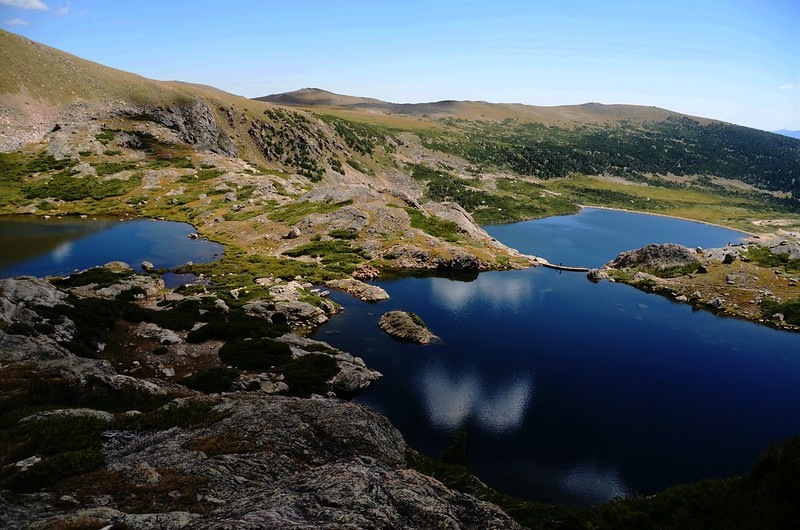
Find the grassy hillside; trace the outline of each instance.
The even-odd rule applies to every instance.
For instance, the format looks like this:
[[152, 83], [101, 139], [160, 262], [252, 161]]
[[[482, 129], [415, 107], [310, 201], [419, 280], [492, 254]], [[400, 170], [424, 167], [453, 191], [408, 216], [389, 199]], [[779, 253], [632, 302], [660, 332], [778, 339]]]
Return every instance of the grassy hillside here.
[[3, 73], [0, 77], [0, 94], [6, 95], [17, 94], [24, 95], [43, 103], [54, 104], [64, 104], [82, 100], [96, 102], [113, 100], [155, 105], [186, 101], [185, 97], [168, 85], [125, 72], [106, 67], [65, 53], [5, 31], [0, 31], [0, 62], [3, 66]]
[[[543, 179], [566, 177], [575, 173], [619, 176], [631, 181], [660, 186], [675, 186], [675, 182], [653, 179], [651, 175], [661, 175], [718, 177], [738, 181], [768, 191], [785, 193], [796, 199], [800, 196], [800, 141], [788, 137], [722, 122], [687, 116], [656, 108], [625, 105], [603, 105], [595, 103], [573, 106], [547, 107], [450, 101], [425, 104], [395, 104], [357, 98], [348, 98], [312, 89], [258, 99], [276, 101], [322, 112], [351, 112], [347, 117], [352, 119], [354, 110], [377, 112], [389, 123], [394, 115], [421, 116], [442, 126], [422, 135], [423, 144], [431, 150], [458, 156], [472, 164], [474, 173], [502, 170]], [[787, 201], [792, 208], [797, 209], [797, 201]], [[381, 120], [373, 115], [370, 120]]]

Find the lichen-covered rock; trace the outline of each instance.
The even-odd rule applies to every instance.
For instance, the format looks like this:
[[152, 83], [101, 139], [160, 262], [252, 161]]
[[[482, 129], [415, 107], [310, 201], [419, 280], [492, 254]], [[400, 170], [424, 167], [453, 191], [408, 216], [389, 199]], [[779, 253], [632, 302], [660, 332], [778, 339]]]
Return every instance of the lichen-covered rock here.
[[435, 479], [412, 470], [388, 468], [364, 457], [346, 461], [333, 462], [298, 474], [227, 506], [222, 510], [196, 522], [197, 529], [257, 529], [262, 528], [315, 530], [319, 529], [336, 530], [344, 528], [467, 529], [515, 529], [522, 528], [495, 506], [456, 491], [450, 490]]
[[393, 337], [400, 340], [414, 342], [421, 344], [427, 344], [437, 337], [426, 328], [419, 318], [414, 314], [403, 311], [391, 311], [384, 314], [380, 319], [378, 324], [381, 329], [388, 334]]
[[[406, 467], [406, 445], [400, 433], [382, 416], [362, 406], [334, 399], [303, 399], [248, 393], [234, 395], [178, 399], [162, 407], [178, 413], [199, 406], [210, 406], [219, 419], [206, 427], [195, 429], [172, 428], [160, 431], [105, 431], [103, 449], [107, 468], [104, 476], [114, 479], [115, 488], [98, 495], [103, 483], [76, 483], [68, 492], [23, 494], [0, 493], [0, 526], [12, 528], [48, 528], [91, 523], [91, 528], [122, 524], [138, 529], [173, 528], [211, 529], [300, 528], [304, 529], [377, 528], [437, 529], [442, 528], [521, 528], [497, 507], [460, 492], [451, 490], [435, 479]], [[160, 513], [129, 513], [123, 506], [132, 494], [138, 495], [159, 494]], [[179, 477], [194, 488], [190, 499], [183, 499], [180, 490], [165, 495], [164, 482]]]
[[364, 264], [362, 264], [357, 266], [355, 270], [351, 274], [352, 277], [358, 280], [374, 280], [380, 275], [380, 271], [374, 267]]
[[657, 269], [672, 269], [700, 263], [695, 251], [691, 250], [683, 245], [671, 244], [650, 244], [639, 249], [623, 252], [605, 266], [617, 269], [634, 268]]
[[24, 276], [24, 277], [11, 278], [0, 280], [0, 321], [10, 323], [15, 321], [29, 323], [33, 318], [32, 308], [39, 306], [52, 307], [63, 302], [67, 295], [48, 282], [37, 278]]
[[161, 344], [166, 345], [179, 344], [184, 341], [175, 331], [162, 328], [156, 324], [148, 322], [141, 322], [135, 326], [133, 331], [138, 337], [153, 339]]
[[587, 279], [594, 283], [597, 283], [601, 281], [613, 281], [610, 275], [605, 270], [601, 269], [591, 269], [587, 274]]
[[374, 302], [389, 299], [389, 295], [385, 290], [378, 286], [367, 284], [354, 278], [346, 278], [344, 279], [330, 280], [325, 283], [326, 286], [346, 292], [363, 301]]

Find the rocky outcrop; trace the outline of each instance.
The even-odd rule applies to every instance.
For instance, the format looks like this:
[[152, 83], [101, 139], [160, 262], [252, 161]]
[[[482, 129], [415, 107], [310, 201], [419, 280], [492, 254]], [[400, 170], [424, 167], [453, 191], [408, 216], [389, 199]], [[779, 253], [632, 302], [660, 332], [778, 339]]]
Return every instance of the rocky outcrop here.
[[395, 245], [384, 251], [383, 258], [391, 260], [392, 265], [397, 268], [410, 269], [444, 270], [463, 271], [476, 271], [489, 269], [489, 265], [478, 257], [465, 251], [459, 247], [441, 244], [435, 253], [415, 245]]
[[[307, 528], [330, 528], [521, 528], [497, 507], [446, 487], [437, 480], [406, 467], [406, 446], [402, 436], [385, 418], [361, 406], [333, 399], [300, 399], [249, 393], [224, 396], [178, 399], [162, 407], [177, 414], [204, 405], [220, 418], [206, 427], [195, 429], [174, 428], [156, 431], [110, 430], [103, 433], [106, 471], [92, 483], [77, 484], [58, 494], [3, 494], [0, 498], [0, 525], [7, 527], [28, 527], [47, 528], [87, 519], [102, 526], [125, 523], [135, 528]], [[132, 492], [139, 496], [159, 495], [160, 513], [140, 513], [124, 508]], [[168, 482], [176, 477], [191, 485], [192, 492], [157, 493], [169, 490]], [[115, 486], [104, 492], [104, 485], [103, 480], [112, 480]]]
[[425, 211], [442, 219], [453, 222], [457, 225], [460, 231], [477, 240], [488, 240], [492, 238], [481, 228], [475, 222], [473, 218], [462, 206], [455, 202], [434, 202], [426, 203], [423, 207]]
[[0, 322], [12, 323], [17, 322], [32, 325], [38, 318], [32, 308], [39, 306], [52, 307], [63, 302], [67, 295], [46, 281], [32, 277], [19, 277], [0, 280]]
[[379, 277], [380, 271], [374, 267], [364, 264], [362, 264], [357, 266], [355, 270], [351, 274], [352, 277], [358, 280], [373, 280]]
[[606, 270], [598, 269], [591, 269], [587, 274], [587, 279], [594, 283], [597, 283], [601, 281], [613, 281], [613, 280]]
[[720, 248], [714, 248], [702, 250], [702, 254], [705, 259], [709, 261], [717, 261], [727, 265], [732, 264], [736, 259], [741, 257], [742, 247], [732, 245], [728, 245]]
[[362, 358], [354, 356], [346, 352], [331, 347], [326, 343], [306, 338], [290, 333], [282, 336], [275, 340], [291, 345], [293, 356], [301, 356], [309, 353], [322, 351], [336, 360], [339, 371], [333, 378], [330, 383], [335, 392], [349, 396], [354, 395], [382, 377], [380, 372], [368, 368]]
[[699, 265], [700, 261], [694, 251], [678, 244], [650, 244], [639, 249], [622, 253], [605, 266], [616, 269], [639, 268], [657, 270], [664, 270], [683, 267], [690, 265]]
[[393, 337], [400, 340], [422, 344], [427, 344], [438, 337], [430, 332], [418, 316], [412, 313], [401, 311], [390, 311], [381, 317], [378, 324], [381, 329], [388, 334]]
[[378, 286], [368, 284], [354, 278], [346, 278], [344, 279], [330, 280], [325, 283], [326, 286], [346, 292], [363, 301], [370, 302], [374, 302], [389, 299], [389, 294], [382, 288]]
[[212, 111], [204, 101], [198, 98], [189, 103], [174, 104], [164, 108], [143, 108], [127, 111], [127, 115], [137, 115], [176, 131], [181, 140], [201, 150], [209, 151], [228, 156], [238, 156], [238, 151], [228, 135], [219, 125]]

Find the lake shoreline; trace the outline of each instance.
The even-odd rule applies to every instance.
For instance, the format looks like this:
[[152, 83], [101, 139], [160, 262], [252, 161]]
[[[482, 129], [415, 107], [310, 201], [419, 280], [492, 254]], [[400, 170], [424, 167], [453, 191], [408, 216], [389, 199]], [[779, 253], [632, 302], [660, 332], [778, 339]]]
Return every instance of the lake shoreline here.
[[765, 233], [748, 232], [739, 228], [735, 228], [717, 223], [690, 218], [667, 214], [653, 212], [633, 210], [624, 208], [604, 206], [595, 206], [578, 204], [579, 209], [596, 209], [613, 211], [617, 211], [636, 214], [657, 216], [681, 220], [683, 221], [694, 222], [739, 232], [746, 234], [747, 238], [759, 237]]

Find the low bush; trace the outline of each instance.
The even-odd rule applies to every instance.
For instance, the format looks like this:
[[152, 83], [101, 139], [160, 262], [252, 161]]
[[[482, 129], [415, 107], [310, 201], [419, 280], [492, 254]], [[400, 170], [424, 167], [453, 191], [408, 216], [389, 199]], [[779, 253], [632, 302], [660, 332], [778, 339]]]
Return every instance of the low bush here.
[[[66, 477], [84, 473], [100, 467], [104, 464], [100, 433], [109, 425], [98, 419], [78, 417], [56, 417], [54, 418], [28, 422], [0, 431], [0, 485], [16, 491], [34, 491]], [[26, 470], [9, 464], [35, 456], [41, 460]]]
[[313, 394], [325, 395], [329, 389], [327, 381], [337, 374], [339, 370], [335, 359], [325, 354], [312, 353], [301, 356], [281, 368], [285, 378], [284, 382], [289, 386], [289, 394], [302, 397], [307, 397]]
[[329, 232], [328, 235], [333, 238], [337, 239], [348, 240], [354, 240], [358, 238], [358, 232], [354, 230], [346, 229], [334, 229]]
[[116, 283], [134, 274], [133, 270], [124, 270], [117, 272], [111, 271], [110, 269], [102, 267], [96, 267], [62, 278], [50, 280], [56, 287], [69, 288], [93, 284], [97, 284], [97, 288], [107, 287]]
[[772, 320], [774, 315], [779, 314], [783, 315], [785, 322], [794, 325], [800, 326], [800, 298], [792, 300], [781, 302], [774, 300], [766, 299], [761, 302], [760, 307], [762, 314], [765, 319]]
[[791, 259], [789, 253], [774, 253], [768, 248], [761, 246], [753, 246], [748, 249], [747, 257], [762, 267], [778, 268], [782, 268], [788, 272], [800, 272], [800, 259]]
[[433, 236], [446, 241], [453, 242], [458, 242], [460, 230], [457, 224], [451, 221], [445, 220], [433, 215], [426, 216], [420, 211], [414, 208], [405, 208], [411, 219], [411, 226], [419, 229]]
[[290, 361], [292, 357], [291, 350], [288, 344], [271, 340], [267, 338], [260, 339], [236, 340], [226, 342], [219, 351], [219, 356], [222, 362], [240, 369], [251, 370], [267, 370], [272, 367], [284, 365]]
[[230, 390], [234, 381], [238, 378], [239, 374], [237, 370], [221, 367], [213, 367], [194, 375], [181, 379], [181, 383], [190, 389], [200, 391], [207, 394], [224, 392]]

